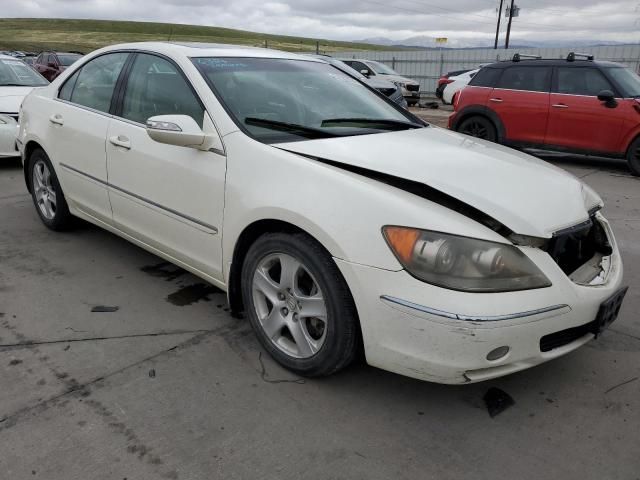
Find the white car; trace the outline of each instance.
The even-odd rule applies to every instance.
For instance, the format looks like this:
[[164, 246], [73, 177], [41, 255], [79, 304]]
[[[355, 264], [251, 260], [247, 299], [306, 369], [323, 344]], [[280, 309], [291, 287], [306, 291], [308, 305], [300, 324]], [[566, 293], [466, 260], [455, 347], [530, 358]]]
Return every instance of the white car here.
[[523, 153], [428, 125], [324, 61], [266, 49], [194, 44], [144, 43], [112, 46], [86, 56], [47, 87], [30, 93], [23, 105], [19, 139], [28, 187], [43, 223], [54, 231], [71, 227], [73, 215], [100, 226], [180, 266], [226, 291], [232, 310], [245, 312], [264, 348], [281, 364], [302, 376], [328, 375], [349, 365], [362, 344], [368, 364], [427, 381], [456, 384], [485, 380], [528, 368], [568, 353], [591, 340], [615, 319], [624, 295], [621, 258], [611, 228], [600, 212], [603, 200], [575, 177]]
[[448, 104], [452, 104], [454, 100], [455, 95], [463, 89], [471, 80], [480, 69], [475, 69], [457, 76], [451, 77], [448, 79], [453, 80], [451, 83], [447, 84], [443, 92], [443, 103]]
[[6, 55], [0, 55], [0, 158], [9, 157], [18, 157], [19, 153], [16, 148], [16, 139], [18, 132], [18, 112], [24, 97], [36, 87], [47, 85], [48, 81], [19, 59]]

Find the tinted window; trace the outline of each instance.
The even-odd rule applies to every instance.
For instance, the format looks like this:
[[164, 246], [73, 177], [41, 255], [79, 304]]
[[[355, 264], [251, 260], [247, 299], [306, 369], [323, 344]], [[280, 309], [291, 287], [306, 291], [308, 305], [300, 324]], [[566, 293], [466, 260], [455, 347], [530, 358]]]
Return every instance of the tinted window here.
[[351, 63], [351, 67], [356, 70], [356, 71], [361, 72], [364, 70], [366, 70], [368, 72], [370, 72], [370, 68], [362, 62], [355, 61]]
[[[92, 60], [82, 67], [80, 71], [70, 78], [72, 80], [77, 76], [69, 98], [71, 102], [104, 112], [108, 112], [110, 107], [112, 97], [118, 77], [129, 54], [122, 52], [103, 55]], [[60, 93], [61, 99], [63, 94], [68, 94], [67, 85], [72, 81], [67, 81]]]
[[577, 95], [596, 96], [603, 90], [613, 90], [611, 85], [601, 72], [594, 68], [575, 68], [559, 67], [557, 70], [557, 87], [556, 91], [559, 93]]
[[71, 101], [71, 96], [78, 77], [81, 70], [78, 70], [65, 82], [59, 93], [59, 98], [67, 101]]
[[628, 68], [616, 67], [606, 69], [610, 75], [623, 91], [626, 97], [640, 97], [640, 76], [636, 74]]
[[204, 109], [182, 75], [172, 63], [160, 57], [144, 54], [139, 54], [136, 59], [128, 78], [123, 106], [122, 117], [143, 124], [151, 117], [161, 115], [181, 114], [191, 116], [202, 128], [204, 116]]
[[497, 80], [500, 75], [501, 71], [500, 69], [490, 68], [483, 68], [477, 72], [469, 83], [469, 85], [473, 86], [488, 87], [494, 87]]
[[505, 69], [498, 83], [498, 88], [518, 90], [544, 92], [549, 92], [551, 67], [517, 67], [510, 67]]

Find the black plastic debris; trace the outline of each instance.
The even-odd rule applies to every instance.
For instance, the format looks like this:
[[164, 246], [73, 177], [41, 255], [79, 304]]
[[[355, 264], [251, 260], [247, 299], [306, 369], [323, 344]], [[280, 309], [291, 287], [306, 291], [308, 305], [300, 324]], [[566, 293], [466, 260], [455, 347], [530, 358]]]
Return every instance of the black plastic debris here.
[[156, 373], [155, 369], [150, 369], [152, 370], [149, 370], [148, 374], [150, 378], [154, 378], [156, 377]]
[[98, 313], [111, 313], [115, 312], [119, 310], [119, 306], [104, 306], [100, 305], [98, 306], [94, 306], [91, 310], [91, 312]]
[[496, 416], [515, 404], [515, 402], [511, 396], [502, 390], [494, 387], [491, 387], [486, 393], [483, 398], [490, 416], [492, 418]]

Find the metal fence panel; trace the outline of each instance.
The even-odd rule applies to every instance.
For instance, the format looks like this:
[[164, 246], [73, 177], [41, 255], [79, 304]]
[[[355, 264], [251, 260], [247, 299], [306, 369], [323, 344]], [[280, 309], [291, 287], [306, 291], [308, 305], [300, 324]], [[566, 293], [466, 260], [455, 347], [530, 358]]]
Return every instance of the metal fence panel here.
[[348, 52], [340, 52], [340, 58], [359, 58], [379, 61], [390, 66], [399, 73], [420, 82], [422, 93], [434, 93], [437, 84], [437, 80], [442, 74], [450, 71], [476, 68], [481, 65], [512, 58], [515, 53], [519, 53], [531, 55], [539, 55], [545, 58], [566, 58], [567, 54], [572, 51], [591, 54], [597, 59], [617, 62], [629, 67], [640, 73], [640, 45], [631, 45], [565, 48], [521, 49], [496, 50], [488, 48], [481, 49], [437, 50], [370, 51]]

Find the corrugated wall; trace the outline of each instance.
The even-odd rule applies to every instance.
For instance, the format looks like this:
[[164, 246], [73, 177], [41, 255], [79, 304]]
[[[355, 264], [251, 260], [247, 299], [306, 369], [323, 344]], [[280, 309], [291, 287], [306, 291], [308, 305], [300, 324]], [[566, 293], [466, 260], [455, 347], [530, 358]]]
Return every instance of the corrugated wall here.
[[570, 51], [592, 54], [598, 59], [617, 62], [630, 67], [636, 72], [640, 72], [640, 45], [626, 45], [622, 46], [606, 46], [598, 47], [523, 49], [496, 50], [492, 49], [437, 50], [372, 51], [360, 52], [340, 52], [340, 58], [362, 58], [380, 61], [394, 68], [397, 72], [420, 82], [422, 93], [434, 93], [439, 75], [450, 71], [475, 68], [482, 64], [509, 59], [516, 53], [539, 55], [545, 58], [565, 58]]

